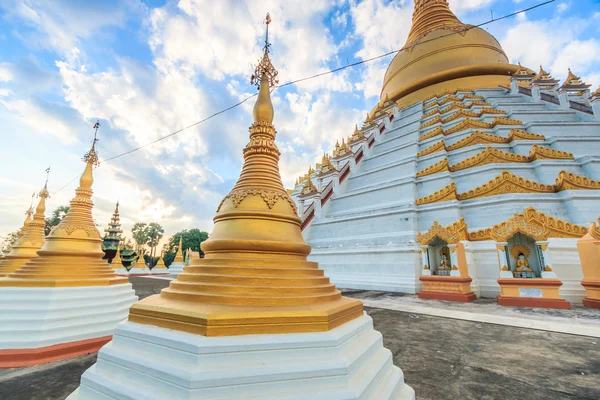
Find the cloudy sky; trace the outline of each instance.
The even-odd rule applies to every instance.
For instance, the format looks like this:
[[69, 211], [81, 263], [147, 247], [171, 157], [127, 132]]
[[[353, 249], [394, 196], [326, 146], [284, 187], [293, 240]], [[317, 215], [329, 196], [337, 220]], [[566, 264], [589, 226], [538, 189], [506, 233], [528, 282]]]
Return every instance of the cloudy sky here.
[[[410, 28], [412, 0], [218, 0], [100, 0], [0, 0], [0, 236], [19, 228], [32, 193], [42, 187], [46, 168], [51, 165], [49, 211], [70, 201], [78, 180], [57, 191], [83, 171], [82, 155], [89, 149], [95, 120], [101, 120], [99, 155], [105, 159], [149, 142], [202, 119], [255, 92], [248, 79], [261, 52], [265, 12], [271, 12], [272, 61], [279, 70], [280, 84], [401, 48]], [[105, 228], [118, 198], [121, 203], [121, 215], [125, 230], [138, 221], [162, 223], [168, 234], [194, 227], [210, 231], [215, 209], [239, 175], [253, 101], [249, 103], [152, 146], [104, 164], [95, 171], [94, 219]], [[276, 112], [277, 143], [282, 153], [280, 168], [287, 187], [340, 138], [348, 136], [378, 99], [382, 79], [390, 57], [377, 62], [277, 90], [272, 94]], [[486, 28], [498, 38], [511, 60], [536, 69], [541, 64], [558, 78], [565, 78], [569, 66], [596, 89], [600, 83], [600, 8], [598, 0], [562, 0], [514, 18], [489, 24]], [[499, 16], [538, 4], [540, 0], [453, 0], [450, 5], [463, 22], [477, 24]]]

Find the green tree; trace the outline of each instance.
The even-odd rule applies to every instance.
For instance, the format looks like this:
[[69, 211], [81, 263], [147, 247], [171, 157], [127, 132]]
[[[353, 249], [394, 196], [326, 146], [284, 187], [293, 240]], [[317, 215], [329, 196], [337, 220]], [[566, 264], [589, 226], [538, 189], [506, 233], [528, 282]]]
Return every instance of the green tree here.
[[196, 252], [200, 252], [201, 257], [205, 256], [200, 247], [202, 242], [208, 239], [209, 235], [207, 232], [195, 229], [184, 230], [173, 235], [168, 242], [163, 245], [164, 257], [165, 265], [169, 266], [174, 260], [176, 251], [175, 250], [179, 243], [179, 238], [182, 237], [182, 242], [183, 250], [187, 250], [189, 248]]
[[14, 245], [18, 239], [19, 235], [19, 231], [15, 231], [6, 235], [7, 236], [0, 237], [0, 255], [7, 255], [11, 250]]
[[150, 261], [149, 263], [152, 268], [157, 261], [156, 254], [156, 247], [162, 238], [164, 234], [164, 230], [162, 226], [158, 223], [152, 222], [147, 227], [148, 240], [146, 244], [151, 248], [150, 257]]
[[70, 209], [70, 206], [58, 206], [52, 213], [51, 217], [45, 219], [45, 227], [44, 231], [46, 236], [49, 234], [52, 228], [59, 224]]
[[136, 252], [143, 255], [143, 250], [149, 238], [148, 233], [148, 224], [140, 222], [136, 222], [132, 228], [132, 234], [133, 238], [136, 243]]

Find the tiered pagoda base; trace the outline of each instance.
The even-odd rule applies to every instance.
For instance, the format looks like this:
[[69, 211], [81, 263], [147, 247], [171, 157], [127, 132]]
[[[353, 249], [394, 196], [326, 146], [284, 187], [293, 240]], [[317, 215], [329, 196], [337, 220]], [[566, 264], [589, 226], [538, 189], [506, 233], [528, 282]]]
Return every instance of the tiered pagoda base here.
[[158, 327], [125, 321], [117, 326], [113, 340], [99, 351], [97, 363], [83, 374], [80, 386], [67, 400], [150, 399], [214, 399], [341, 400], [362, 399], [385, 400], [415, 400], [414, 391], [404, 383], [402, 371], [393, 365], [391, 352], [383, 347], [381, 334], [373, 329], [372, 319], [365, 315], [327, 332], [206, 337]]
[[139, 299], [134, 294], [131, 283], [103, 286], [41, 288], [35, 287], [3, 287], [0, 293], [0, 368], [8, 368], [35, 365], [96, 351], [111, 339], [115, 325], [128, 317], [129, 307]]
[[182, 262], [173, 262], [169, 267], [169, 271], [171, 276], [176, 276], [183, 272], [184, 270], [184, 263]]
[[131, 276], [143, 276], [152, 275], [152, 273], [150, 269], [146, 266], [142, 267], [134, 267], [129, 270], [128, 275]]
[[462, 302], [470, 302], [476, 300], [477, 296], [471, 290], [470, 285], [472, 281], [472, 278], [468, 278], [449, 276], [430, 276], [421, 276], [420, 280], [424, 288], [418, 293], [418, 297], [422, 299], [429, 299]]

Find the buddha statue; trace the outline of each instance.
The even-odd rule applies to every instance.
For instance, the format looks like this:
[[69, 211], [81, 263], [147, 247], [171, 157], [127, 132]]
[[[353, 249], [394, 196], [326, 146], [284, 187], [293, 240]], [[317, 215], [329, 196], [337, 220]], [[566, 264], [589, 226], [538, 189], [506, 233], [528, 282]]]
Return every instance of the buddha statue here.
[[450, 263], [446, 254], [442, 254], [441, 257], [440, 264], [438, 268], [438, 275], [449, 275], [449, 271], [451, 270]]
[[517, 267], [514, 272], [515, 272], [516, 277], [534, 277], [533, 272], [534, 272], [530, 267], [529, 269], [529, 264], [527, 259], [524, 254], [525, 253], [520, 252], [518, 256], [516, 261]]

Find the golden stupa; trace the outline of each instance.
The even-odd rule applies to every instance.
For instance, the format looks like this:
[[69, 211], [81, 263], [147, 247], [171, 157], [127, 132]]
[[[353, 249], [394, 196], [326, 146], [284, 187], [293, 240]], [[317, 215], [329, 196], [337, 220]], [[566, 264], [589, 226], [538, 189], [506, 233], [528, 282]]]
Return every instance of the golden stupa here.
[[43, 246], [45, 239], [44, 231], [45, 225], [45, 202], [49, 195], [47, 188], [47, 179], [46, 184], [39, 194], [39, 201], [32, 221], [31, 219], [32, 208], [29, 209], [23, 226], [19, 232], [20, 236], [12, 248], [9, 254], [4, 257], [0, 260], [0, 277], [3, 277], [18, 269], [31, 259], [38, 257], [37, 251]]
[[180, 236], [180, 239], [177, 252], [175, 258], [173, 262], [182, 263], [184, 262], [182, 250], [182, 236]]
[[[76, 196], [70, 201], [70, 210], [56, 227], [51, 231], [42, 247], [37, 252], [38, 257], [32, 259], [0, 281], [0, 287], [61, 287], [84, 286], [103, 286], [128, 283], [128, 279], [119, 277], [114, 273], [113, 268], [102, 259], [104, 253], [101, 248], [102, 238], [94, 223], [92, 216], [93, 203], [91, 199], [93, 179], [92, 169], [98, 160], [94, 141], [91, 149], [84, 157], [86, 167], [80, 179], [80, 184], [76, 191]], [[37, 228], [40, 223], [43, 239], [43, 216], [36, 222], [36, 216], [30, 224], [29, 231]], [[43, 215], [44, 200], [40, 200], [41, 212], [36, 211], [36, 215]]]
[[111, 261], [111, 264], [110, 264], [113, 269], [120, 269], [124, 268], [123, 263], [122, 265], [122, 260], [120, 256], [121, 249], [121, 245], [120, 242], [116, 251], [115, 255]]
[[210, 238], [201, 245], [205, 258], [192, 258], [192, 263], [161, 294], [146, 298], [131, 307], [129, 321], [210, 336], [327, 331], [363, 315], [363, 306], [359, 300], [342, 297], [340, 293], [319, 268], [317, 263], [307, 261], [311, 248], [303, 239], [300, 228], [301, 222], [294, 203], [282, 185], [278, 164], [280, 153], [275, 143], [276, 131], [273, 125], [274, 112], [269, 90], [276, 82], [277, 72], [269, 60], [268, 30], [263, 56], [251, 80], [259, 85], [259, 94], [253, 110], [254, 123], [249, 128], [250, 140], [243, 151], [244, 163], [240, 177], [235, 186], [219, 205]]
[[153, 273], [157, 273], [155, 271], [161, 270], [159, 272], [169, 273], [167, 272], [166, 266], [164, 262], [164, 255], [162, 252], [157, 263], [153, 268], [152, 271]]
[[498, 41], [489, 33], [483, 29], [462, 23], [449, 8], [447, 0], [415, 0], [412, 26], [406, 44], [391, 62], [385, 75], [380, 99], [388, 97], [400, 105], [411, 104], [443, 90], [461, 88], [473, 89], [478, 88], [495, 88], [502, 84], [507, 85], [510, 77], [520, 67], [511, 64]]

